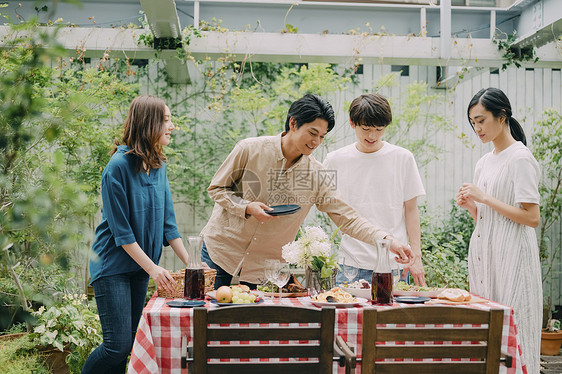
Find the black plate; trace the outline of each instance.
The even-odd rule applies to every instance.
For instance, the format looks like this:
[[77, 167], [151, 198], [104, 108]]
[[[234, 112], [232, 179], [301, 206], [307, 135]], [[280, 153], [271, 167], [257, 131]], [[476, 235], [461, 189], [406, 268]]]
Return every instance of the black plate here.
[[211, 303], [220, 306], [249, 306], [263, 303], [265, 299], [259, 298], [253, 303], [246, 304], [242, 304], [224, 303], [220, 303], [215, 299], [210, 300]]
[[394, 301], [400, 303], [415, 304], [420, 303], [424, 303], [432, 299], [428, 297], [414, 296], [396, 296], [398, 297], [394, 297]]
[[165, 303], [171, 307], [187, 308], [201, 306], [205, 305], [205, 301], [199, 300], [175, 300]]
[[266, 213], [273, 216], [278, 216], [294, 214], [302, 208], [298, 205], [291, 204], [289, 205], [283, 205], [271, 206], [275, 210], [269, 211], [265, 210]]

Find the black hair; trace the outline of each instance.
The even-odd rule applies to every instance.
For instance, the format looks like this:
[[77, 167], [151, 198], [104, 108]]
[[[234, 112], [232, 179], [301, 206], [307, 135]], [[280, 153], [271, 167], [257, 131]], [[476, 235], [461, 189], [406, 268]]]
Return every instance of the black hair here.
[[392, 121], [392, 115], [390, 105], [387, 99], [379, 94], [363, 94], [352, 101], [349, 110], [350, 120], [354, 125], [359, 126], [382, 127], [388, 126]]
[[332, 130], [335, 124], [335, 118], [332, 106], [325, 100], [319, 96], [314, 94], [306, 94], [306, 95], [292, 103], [289, 109], [285, 126], [285, 131], [289, 132], [290, 128], [289, 123], [292, 116], [296, 122], [296, 129], [300, 128], [303, 124], [312, 122], [318, 118], [325, 119], [328, 123], [328, 132]]
[[474, 127], [470, 119], [470, 111], [472, 107], [479, 103], [496, 118], [505, 118], [509, 126], [511, 134], [516, 141], [520, 141], [526, 146], [526, 137], [522, 127], [517, 120], [512, 117], [512, 109], [509, 100], [503, 91], [497, 88], [490, 87], [481, 90], [474, 96], [470, 102], [467, 111], [467, 115], [470, 124], [474, 131]]

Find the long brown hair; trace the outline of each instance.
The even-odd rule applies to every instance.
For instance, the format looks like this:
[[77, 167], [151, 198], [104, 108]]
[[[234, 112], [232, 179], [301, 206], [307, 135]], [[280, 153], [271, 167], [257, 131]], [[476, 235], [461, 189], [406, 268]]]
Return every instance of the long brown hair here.
[[[143, 95], [135, 98], [131, 103], [129, 110], [123, 126], [123, 136], [121, 144], [127, 145], [131, 150], [127, 152], [137, 155], [136, 172], [144, 171], [143, 162], [149, 170], [152, 169], [160, 168], [166, 159], [161, 146], [158, 142], [162, 134], [165, 112], [165, 102], [161, 99], [153, 96]], [[116, 139], [116, 146], [120, 144]], [[111, 153], [115, 153], [116, 147]]]

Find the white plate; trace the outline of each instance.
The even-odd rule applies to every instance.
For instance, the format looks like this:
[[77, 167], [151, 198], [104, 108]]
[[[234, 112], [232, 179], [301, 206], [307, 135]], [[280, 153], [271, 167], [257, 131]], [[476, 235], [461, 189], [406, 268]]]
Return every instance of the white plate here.
[[308, 297], [303, 300], [305, 301], [309, 301], [314, 305], [318, 307], [329, 306], [333, 306], [342, 308], [343, 307], [353, 307], [357, 305], [364, 304], [366, 304], [368, 300], [364, 298], [356, 297], [357, 301], [356, 302], [346, 303], [324, 302], [316, 301]]
[[364, 289], [356, 288], [351, 288], [340, 286], [343, 290], [347, 292], [356, 297], [363, 298], [369, 300], [371, 299], [371, 288], [362, 288]]

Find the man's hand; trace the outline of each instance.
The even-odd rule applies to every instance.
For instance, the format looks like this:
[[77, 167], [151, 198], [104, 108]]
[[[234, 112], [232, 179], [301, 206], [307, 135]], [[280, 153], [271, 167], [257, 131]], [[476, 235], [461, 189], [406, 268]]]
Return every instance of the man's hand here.
[[384, 239], [391, 240], [390, 251], [400, 256], [395, 261], [404, 264], [409, 264], [413, 257], [413, 254], [410, 248], [402, 243], [398, 241], [390, 236], [388, 236]]
[[273, 219], [278, 218], [270, 215], [264, 211], [270, 211], [274, 209], [261, 202], [252, 202], [247, 205], [245, 213], [254, 217], [260, 222], [264, 222]]
[[424, 269], [422, 261], [420, 256], [413, 256], [412, 260], [404, 267], [403, 271], [405, 274], [408, 270], [411, 273], [415, 284], [416, 285], [426, 286]]

